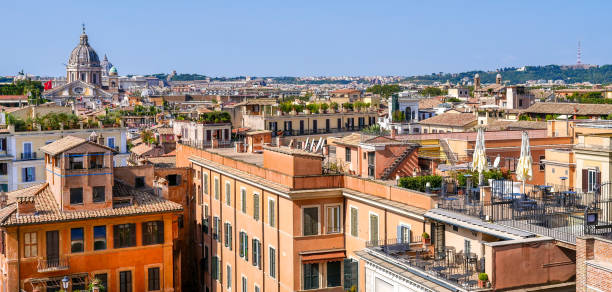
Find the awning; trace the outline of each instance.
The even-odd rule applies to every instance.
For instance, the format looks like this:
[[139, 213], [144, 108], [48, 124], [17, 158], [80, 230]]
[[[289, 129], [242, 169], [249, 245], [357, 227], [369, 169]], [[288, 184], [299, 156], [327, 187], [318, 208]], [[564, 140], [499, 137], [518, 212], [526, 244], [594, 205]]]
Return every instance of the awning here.
[[302, 263], [313, 263], [333, 261], [341, 261], [346, 258], [346, 254], [344, 250], [336, 250], [334, 251], [323, 251], [305, 254], [301, 254]]

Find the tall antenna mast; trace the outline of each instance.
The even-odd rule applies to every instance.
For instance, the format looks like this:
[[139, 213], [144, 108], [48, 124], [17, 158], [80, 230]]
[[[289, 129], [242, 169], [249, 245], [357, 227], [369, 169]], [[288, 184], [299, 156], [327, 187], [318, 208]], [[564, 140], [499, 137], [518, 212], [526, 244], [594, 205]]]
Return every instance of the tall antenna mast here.
[[581, 65], [582, 64], [581, 59], [581, 45], [580, 41], [578, 41], [577, 56], [577, 65]]

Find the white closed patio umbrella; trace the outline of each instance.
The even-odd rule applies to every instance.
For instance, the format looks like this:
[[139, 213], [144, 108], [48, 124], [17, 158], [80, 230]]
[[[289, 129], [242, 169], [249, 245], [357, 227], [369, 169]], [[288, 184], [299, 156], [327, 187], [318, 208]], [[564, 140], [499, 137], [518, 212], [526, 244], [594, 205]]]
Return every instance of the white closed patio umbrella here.
[[525, 130], [522, 134], [521, 153], [517, 164], [516, 171], [516, 176], [518, 180], [522, 181], [523, 185], [523, 193], [525, 193], [525, 183], [527, 180], [531, 180], [533, 174], [532, 167], [533, 160], [531, 156], [529, 140], [528, 134]]
[[483, 181], [483, 171], [485, 171], [487, 167], [487, 160], [485, 151], [484, 130], [483, 128], [479, 128], [477, 133], [476, 144], [474, 149], [472, 165], [472, 169], [478, 171], [479, 175], [479, 185], [482, 185]]

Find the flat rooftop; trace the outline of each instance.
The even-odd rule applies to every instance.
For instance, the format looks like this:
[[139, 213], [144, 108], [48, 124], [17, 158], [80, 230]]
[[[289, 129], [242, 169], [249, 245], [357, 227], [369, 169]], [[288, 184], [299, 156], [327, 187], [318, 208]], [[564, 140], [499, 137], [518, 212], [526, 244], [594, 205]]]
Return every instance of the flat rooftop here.
[[264, 162], [263, 153], [252, 153], [246, 152], [242, 153], [236, 152], [235, 148], [231, 147], [229, 148], [207, 148], [206, 151], [226, 157], [239, 161], [247, 163], [256, 165], [262, 168]]

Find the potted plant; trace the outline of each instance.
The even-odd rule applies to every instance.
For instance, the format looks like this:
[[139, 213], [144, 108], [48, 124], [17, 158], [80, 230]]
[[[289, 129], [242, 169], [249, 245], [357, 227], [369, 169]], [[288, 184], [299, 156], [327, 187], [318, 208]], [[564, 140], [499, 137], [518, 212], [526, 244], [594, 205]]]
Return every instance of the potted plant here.
[[479, 288], [486, 288], [487, 282], [488, 284], [488, 274], [484, 273], [479, 273], [478, 278], [478, 284]]
[[431, 242], [431, 240], [428, 233], [427, 232], [423, 232], [422, 236], [423, 244], [425, 245], [429, 245]]

